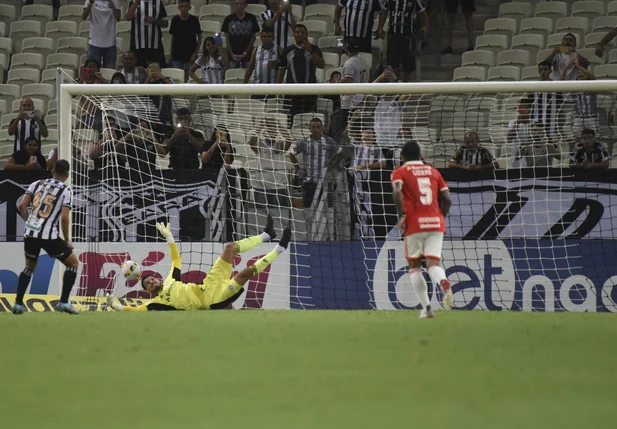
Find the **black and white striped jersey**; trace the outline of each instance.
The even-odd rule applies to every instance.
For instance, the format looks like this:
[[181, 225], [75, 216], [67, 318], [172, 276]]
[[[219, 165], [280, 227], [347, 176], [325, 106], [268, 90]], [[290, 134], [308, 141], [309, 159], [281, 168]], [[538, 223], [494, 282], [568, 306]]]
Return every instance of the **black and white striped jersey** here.
[[346, 10], [344, 21], [345, 27], [345, 37], [351, 37], [364, 38], [371, 37], [374, 20], [374, 13], [382, 10], [382, 5], [379, 0], [339, 0], [338, 5]]
[[[131, 24], [131, 50], [140, 49], [162, 49], [162, 28], [155, 24], [147, 23], [143, 20], [147, 17], [153, 17], [160, 20], [167, 20], [168, 18], [165, 6], [163, 0], [141, 0]], [[130, 8], [133, 2], [131, 0], [128, 7]]]
[[278, 66], [273, 68], [269, 67], [271, 61], [279, 62], [279, 49], [277, 45], [273, 45], [269, 48], [266, 48], [262, 45], [257, 47], [255, 55], [254, 83], [267, 84], [276, 83], [276, 77]]
[[27, 190], [26, 194], [32, 196], [32, 210], [25, 224], [25, 236], [48, 240], [59, 239], [59, 225], [61, 212], [63, 207], [72, 207], [72, 192], [69, 186], [54, 178], [33, 182]]
[[414, 26], [419, 15], [425, 11], [425, 1], [421, 0], [383, 0], [382, 7], [387, 10], [389, 21], [389, 33], [406, 36], [411, 36], [414, 32]]
[[[279, 47], [284, 48], [289, 45], [289, 33], [291, 26], [291, 13], [286, 11], [281, 14], [279, 19], [275, 22], [273, 26], [274, 36], [274, 44]], [[273, 18], [276, 13], [269, 9], [263, 12], [262, 12], [260, 16], [263, 23]]]

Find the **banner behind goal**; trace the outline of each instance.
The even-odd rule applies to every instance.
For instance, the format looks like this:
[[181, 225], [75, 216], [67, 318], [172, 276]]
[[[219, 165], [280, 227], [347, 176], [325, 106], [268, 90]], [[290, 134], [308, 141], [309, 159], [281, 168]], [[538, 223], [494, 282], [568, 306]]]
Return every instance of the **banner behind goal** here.
[[[83, 265], [77, 295], [95, 298], [113, 290], [119, 296], [148, 298], [137, 283], [114, 277], [124, 259], [140, 262], [143, 272], [165, 277], [170, 265], [164, 240], [156, 234], [155, 222], [169, 222], [182, 251], [184, 281], [201, 282], [226, 242], [260, 233], [268, 213], [273, 215], [278, 233], [287, 225], [295, 231], [292, 249], [257, 278], [250, 281], [235, 308], [363, 308], [396, 309], [418, 308], [419, 303], [410, 287], [402, 241], [391, 196], [390, 172], [400, 165], [400, 146], [412, 138], [420, 143], [424, 161], [440, 169], [453, 198], [442, 262], [453, 285], [455, 309], [616, 311], [617, 292], [611, 287], [617, 271], [609, 261], [616, 255], [612, 210], [617, 207], [615, 173], [610, 167], [614, 136], [613, 125], [617, 84], [606, 82], [488, 82], [481, 86], [462, 83], [417, 84], [223, 85], [62, 85], [60, 157], [72, 158], [75, 205], [73, 212], [73, 240]], [[267, 245], [237, 257], [236, 271], [252, 263], [269, 249]], [[337, 95], [356, 94], [354, 111], [333, 110]], [[290, 106], [298, 112], [297, 96], [321, 94], [304, 112], [290, 116]], [[427, 278], [434, 306], [440, 308], [441, 297]]]

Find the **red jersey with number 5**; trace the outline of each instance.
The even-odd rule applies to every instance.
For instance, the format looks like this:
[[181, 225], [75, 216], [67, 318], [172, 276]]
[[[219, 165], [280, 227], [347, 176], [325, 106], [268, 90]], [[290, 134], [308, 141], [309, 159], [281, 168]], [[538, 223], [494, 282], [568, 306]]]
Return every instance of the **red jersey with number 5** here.
[[439, 171], [431, 166], [423, 164], [422, 161], [410, 161], [393, 171], [391, 178], [393, 186], [397, 182], [402, 183], [403, 206], [406, 219], [406, 226], [405, 235], [409, 235], [424, 232], [446, 231], [444, 218], [439, 206], [438, 197], [440, 192], [449, 188]]

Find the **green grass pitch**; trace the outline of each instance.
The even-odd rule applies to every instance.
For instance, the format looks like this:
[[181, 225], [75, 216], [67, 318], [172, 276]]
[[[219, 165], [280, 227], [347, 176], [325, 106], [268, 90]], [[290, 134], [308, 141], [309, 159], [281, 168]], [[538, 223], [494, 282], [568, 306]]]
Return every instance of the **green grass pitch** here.
[[34, 429], [61, 428], [272, 428], [557, 428], [614, 427], [617, 421], [617, 317], [611, 314], [440, 312], [435, 320], [418, 320], [418, 312], [352, 311], [223, 311], [211, 312], [129, 314], [125, 313], [87, 313], [77, 316], [53, 313], [0, 314], [1, 368], [0, 427]]

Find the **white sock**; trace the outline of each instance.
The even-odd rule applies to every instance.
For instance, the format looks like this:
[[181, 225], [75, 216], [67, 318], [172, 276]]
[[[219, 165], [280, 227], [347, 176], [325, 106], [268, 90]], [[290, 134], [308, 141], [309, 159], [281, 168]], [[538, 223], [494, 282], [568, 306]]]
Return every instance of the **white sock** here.
[[443, 268], [439, 266], [435, 265], [435, 266], [430, 267], [428, 271], [430, 277], [433, 283], [435, 288], [441, 287], [441, 281], [447, 278], [447, 277]]
[[426, 309], [430, 302], [428, 294], [428, 286], [423, 276], [421, 269], [410, 270], [410, 275], [412, 286], [416, 294], [424, 309]]
[[260, 235], [262, 239], [263, 242], [269, 242], [271, 238], [271, 237], [268, 233], [264, 232], [263, 231]]
[[281, 254], [285, 249], [285, 248], [281, 246], [278, 243], [275, 247], [274, 251], [278, 254]]

